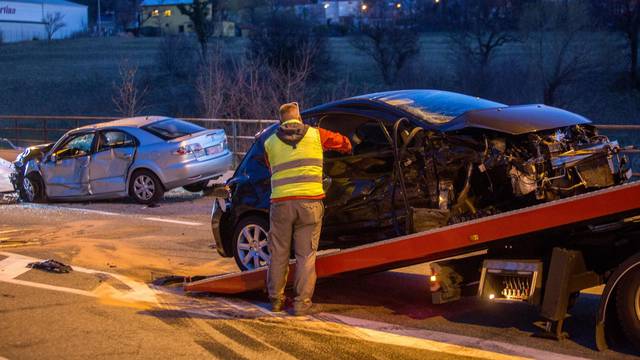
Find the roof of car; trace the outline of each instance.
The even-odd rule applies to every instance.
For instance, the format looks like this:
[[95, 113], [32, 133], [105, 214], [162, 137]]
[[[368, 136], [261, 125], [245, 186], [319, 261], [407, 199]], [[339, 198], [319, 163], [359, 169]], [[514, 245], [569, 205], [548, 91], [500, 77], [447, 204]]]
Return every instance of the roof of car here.
[[84, 130], [89, 129], [93, 130], [111, 127], [132, 127], [137, 128], [165, 119], [169, 119], [169, 117], [159, 116], [140, 116], [138, 117], [125, 118], [107, 122], [100, 123], [84, 126], [79, 128], [79, 130]]

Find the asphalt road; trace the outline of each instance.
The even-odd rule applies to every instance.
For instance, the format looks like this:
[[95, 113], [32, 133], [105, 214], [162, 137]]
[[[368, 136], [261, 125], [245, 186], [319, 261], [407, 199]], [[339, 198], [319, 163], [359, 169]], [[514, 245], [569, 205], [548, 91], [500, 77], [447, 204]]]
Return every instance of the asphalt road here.
[[[594, 314], [598, 301], [597, 289], [581, 296], [566, 324], [570, 339], [560, 342], [531, 337], [538, 329], [532, 324], [538, 320], [535, 309], [524, 304], [487, 303], [471, 298], [440, 306], [430, 304], [424, 265], [364, 276], [350, 276], [319, 282], [314, 300], [317, 306], [312, 316], [299, 317], [269, 313], [264, 294], [252, 294], [238, 298], [183, 294], [179, 286], [151, 286], [152, 280], [169, 275], [203, 275], [235, 271], [234, 260], [220, 258], [213, 247], [208, 221], [213, 198], [173, 190], [158, 207], [149, 208], [127, 201], [115, 201], [78, 204], [0, 205], [0, 356], [11, 359], [50, 358], [216, 358], [231, 359], [284, 358], [361, 358], [390, 359], [506, 358], [521, 357], [552, 359], [578, 357], [616, 359], [636, 358], [628, 349], [620, 348], [601, 353], [596, 351], [593, 339]], [[75, 270], [67, 274], [54, 274], [27, 268], [28, 262], [51, 258], [72, 265]]]

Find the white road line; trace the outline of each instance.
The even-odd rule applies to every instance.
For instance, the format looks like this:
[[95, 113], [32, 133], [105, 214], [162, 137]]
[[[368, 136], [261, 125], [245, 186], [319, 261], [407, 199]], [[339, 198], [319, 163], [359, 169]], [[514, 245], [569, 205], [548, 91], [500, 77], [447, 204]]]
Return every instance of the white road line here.
[[[406, 328], [398, 325], [368, 320], [353, 318], [341, 315], [326, 313], [322, 313], [314, 316], [320, 320], [325, 321], [332, 321], [351, 326], [360, 330], [367, 336], [371, 337], [373, 341], [386, 341], [385, 339], [391, 335], [427, 340], [442, 344], [443, 343], [450, 344], [466, 348], [473, 348], [495, 353], [507, 354], [513, 356], [523, 357], [536, 359], [555, 360], [574, 360], [583, 358], [560, 354], [523, 346], [508, 343], [465, 336], [436, 331], [413, 328]], [[478, 356], [468, 352], [468, 356]]]
[[[32, 204], [26, 204], [25, 207], [38, 208], [45, 208], [57, 210], [65, 210], [78, 212], [82, 212], [101, 215], [110, 216], [133, 216], [137, 217], [137, 214], [131, 214], [119, 213], [104, 211], [90, 209], [86, 209], [70, 207], [50, 205]], [[203, 226], [204, 224], [197, 222], [193, 222], [176, 220], [153, 217], [142, 217], [143, 220], [160, 222], [176, 224], [190, 226]]]
[[108, 216], [124, 216], [125, 214], [110, 212], [90, 209], [86, 209], [70, 207], [50, 205], [46, 204], [23, 204], [23, 207], [32, 208], [48, 209], [59, 210], [65, 210], [70, 211], [90, 213]]
[[183, 221], [175, 220], [159, 218], [151, 217], [146, 217], [142, 219], [146, 220], [153, 221], [170, 223], [183, 225], [192, 226], [202, 226], [203, 224], [202, 223]]
[[155, 292], [145, 284], [133, 280], [122, 275], [116, 274], [74, 266], [72, 266], [74, 271], [82, 273], [95, 274], [103, 274], [115, 278], [132, 289], [128, 291], [120, 291], [105, 283], [103, 283], [98, 287], [92, 291], [88, 291], [33, 282], [15, 279], [15, 278], [32, 269], [27, 267], [27, 264], [41, 260], [22, 255], [5, 252], [0, 252], [1, 255], [8, 257], [0, 262], [0, 282], [10, 283], [20, 285], [92, 297], [101, 298], [105, 296], [118, 300], [133, 302], [143, 302], [155, 305], [159, 304], [158, 303]]

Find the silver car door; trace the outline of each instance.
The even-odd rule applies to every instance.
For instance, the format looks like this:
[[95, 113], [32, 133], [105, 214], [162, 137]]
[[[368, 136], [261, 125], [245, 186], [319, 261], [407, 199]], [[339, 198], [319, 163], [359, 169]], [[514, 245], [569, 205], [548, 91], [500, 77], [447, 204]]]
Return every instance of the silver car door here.
[[90, 190], [92, 194], [106, 194], [126, 191], [126, 183], [128, 170], [134, 158], [136, 150], [136, 141], [132, 136], [124, 132], [115, 130], [103, 131], [98, 134], [96, 151], [91, 157], [89, 168], [89, 174]]
[[53, 156], [46, 159], [41, 165], [41, 170], [45, 184], [46, 193], [50, 197], [76, 197], [89, 195], [89, 184], [88, 173], [90, 160], [90, 156], [93, 147], [94, 133], [83, 133], [71, 137], [62, 145], [55, 149], [52, 153]]

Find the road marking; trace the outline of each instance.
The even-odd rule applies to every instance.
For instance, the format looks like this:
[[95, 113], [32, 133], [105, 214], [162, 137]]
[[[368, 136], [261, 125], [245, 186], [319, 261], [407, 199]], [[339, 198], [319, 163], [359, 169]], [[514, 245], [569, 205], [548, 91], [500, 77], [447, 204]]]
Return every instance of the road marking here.
[[128, 286], [131, 290], [120, 291], [104, 282], [92, 291], [88, 291], [16, 279], [15, 278], [32, 269], [26, 266], [30, 263], [40, 261], [39, 259], [7, 252], [0, 252], [1, 255], [8, 257], [0, 262], [0, 282], [33, 287], [43, 289], [68, 293], [97, 298], [108, 298], [124, 302], [135, 303], [147, 303], [151, 305], [158, 305], [156, 293], [145, 284], [133, 280], [125, 276], [76, 266], [72, 266], [73, 270], [81, 273], [94, 274], [102, 274], [118, 280]]
[[[504, 354], [509, 357], [519, 357], [550, 360], [572, 360], [581, 358], [508, 343], [436, 331], [413, 328], [406, 328], [398, 325], [349, 317], [341, 315], [327, 313], [315, 314], [314, 317], [322, 321], [331, 321], [351, 326], [358, 330], [366, 337], [370, 337], [370, 341], [385, 342], [393, 340], [399, 345], [403, 342], [407, 342], [407, 346], [411, 346], [410, 340], [401, 337], [427, 340], [434, 343], [434, 346], [442, 346], [438, 344], [447, 344], [463, 348], [455, 350], [452, 354], [466, 355], [474, 357], [481, 357], [485, 358], [485, 354], [469, 352], [463, 349], [482, 349], [480, 351], [496, 354]], [[448, 352], [446, 346], [441, 352]], [[490, 354], [488, 358], [494, 358]]]
[[[63, 210], [88, 213], [109, 216], [131, 216], [138, 217], [137, 215], [133, 214], [118, 213], [98, 210], [77, 208], [71, 207], [49, 205], [35, 204], [24, 204], [25, 207], [46, 209]], [[197, 222], [184, 221], [154, 217], [142, 217], [143, 220], [160, 222], [176, 224], [190, 226], [203, 226], [204, 224]]]
[[76, 208], [72, 207], [58, 206], [46, 204], [35, 204], [31, 203], [29, 204], [23, 204], [23, 207], [44, 209], [63, 210], [81, 212], [90, 213], [108, 216], [124, 216], [125, 214], [111, 212], [89, 209]]
[[175, 220], [159, 218], [151, 217], [146, 217], [142, 219], [146, 220], [153, 221], [170, 223], [183, 225], [192, 226], [202, 226], [203, 224], [202, 223], [183, 221]]

